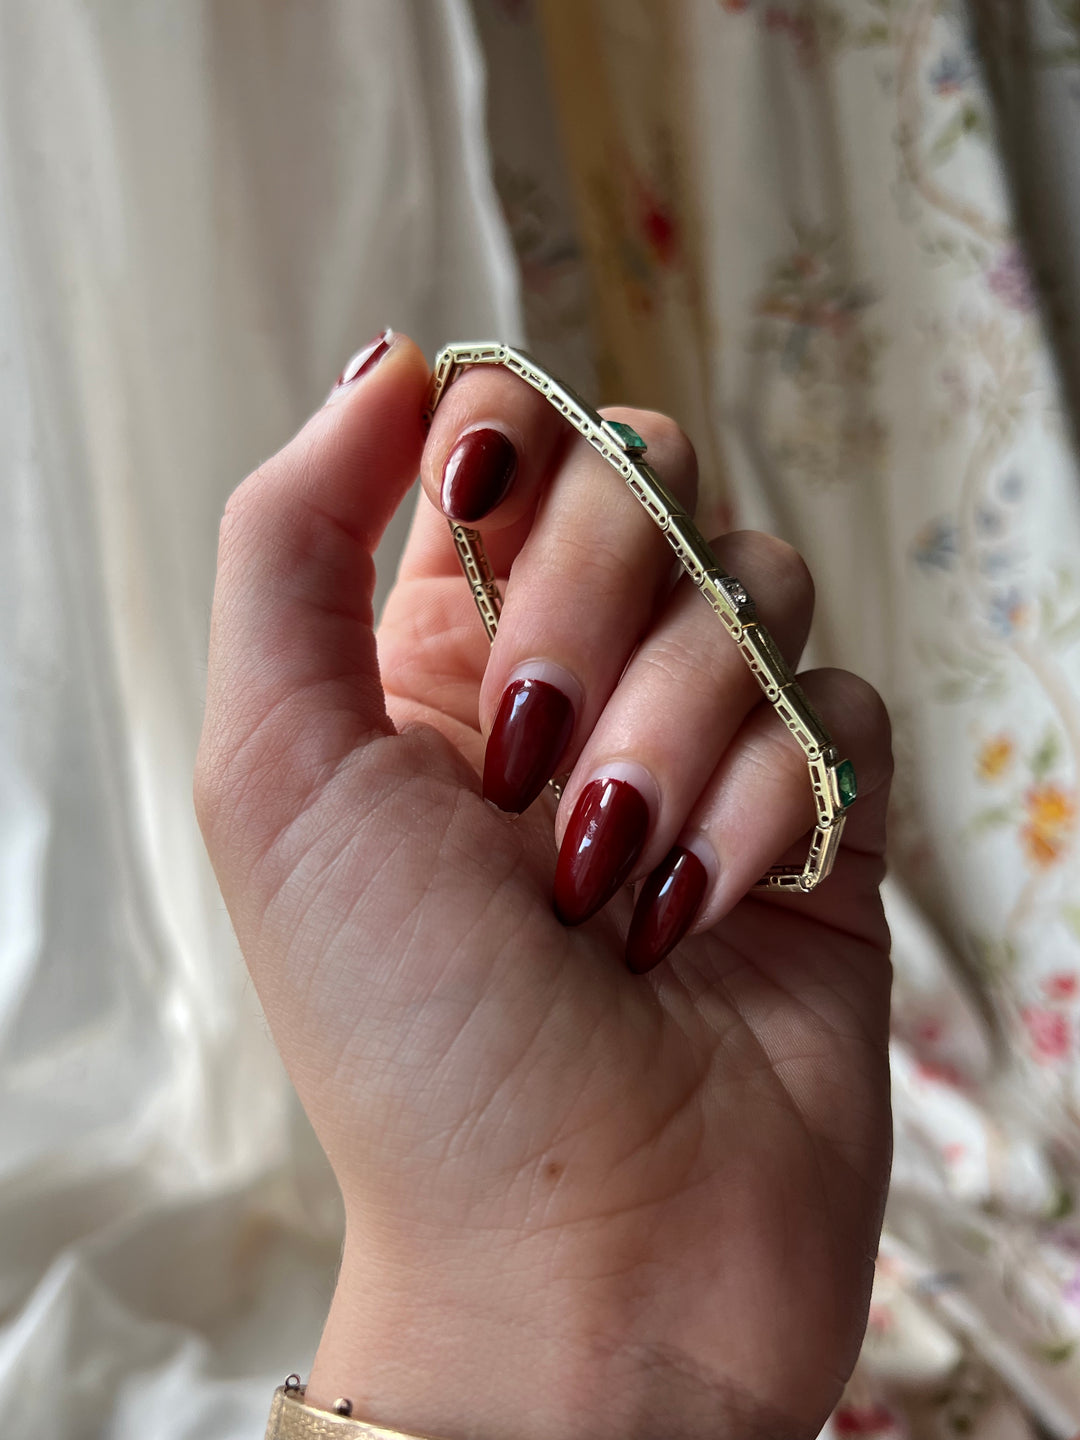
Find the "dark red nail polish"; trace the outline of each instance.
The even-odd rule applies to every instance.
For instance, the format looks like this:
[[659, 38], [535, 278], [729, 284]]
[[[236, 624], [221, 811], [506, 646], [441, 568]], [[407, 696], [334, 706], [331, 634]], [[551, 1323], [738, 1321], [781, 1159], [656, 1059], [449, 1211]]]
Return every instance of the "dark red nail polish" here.
[[590, 782], [581, 793], [563, 839], [557, 862], [554, 889], [554, 908], [559, 919], [566, 925], [579, 925], [601, 909], [626, 880], [643, 848], [649, 827], [649, 809], [636, 787], [619, 779], [600, 779]]
[[384, 330], [370, 342], [354, 354], [337, 380], [335, 388], [351, 383], [370, 371], [383, 357], [390, 347], [394, 332], [389, 328]]
[[541, 680], [528, 678], [512, 682], [504, 691], [486, 747], [483, 782], [484, 798], [506, 812], [521, 813], [535, 800], [555, 771], [570, 739], [574, 726], [574, 710], [570, 699], [555, 686]]
[[475, 522], [490, 513], [504, 498], [512, 482], [517, 466], [517, 453], [513, 444], [505, 434], [495, 429], [485, 428], [467, 432], [458, 442], [444, 464], [440, 501], [444, 512], [451, 519], [465, 523]]
[[645, 973], [661, 961], [684, 937], [700, 908], [708, 883], [708, 873], [696, 854], [676, 845], [660, 865], [647, 878], [641, 888], [627, 937], [626, 960], [629, 969], [636, 973]]

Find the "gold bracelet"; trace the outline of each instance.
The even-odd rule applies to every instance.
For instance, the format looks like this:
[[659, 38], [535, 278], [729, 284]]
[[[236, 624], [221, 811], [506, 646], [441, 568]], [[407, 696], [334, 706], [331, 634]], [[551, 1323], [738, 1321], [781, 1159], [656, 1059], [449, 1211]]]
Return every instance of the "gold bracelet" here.
[[[755, 884], [757, 889], [810, 892], [829, 875], [839, 850], [847, 810], [857, 796], [856, 776], [852, 762], [840, 757], [824, 724], [793, 675], [767, 629], [759, 622], [754, 603], [739, 581], [722, 569], [689, 515], [643, 458], [647, 445], [630, 426], [605, 419], [570, 388], [522, 352], [496, 341], [447, 345], [437, 356], [426, 415], [429, 421], [454, 378], [465, 366], [490, 365], [508, 368], [546, 398], [621, 477], [666, 538], [682, 566], [724, 625], [765, 695], [802, 750], [807, 761], [817, 817], [807, 860], [802, 867], [775, 866]], [[490, 642], [495, 640], [502, 599], [478, 531], [450, 522], [457, 553]]]
[[351, 1402], [345, 1399], [337, 1400], [333, 1411], [325, 1411], [305, 1403], [305, 1388], [294, 1373], [274, 1393], [265, 1440], [361, 1440], [422, 1440], [436, 1440], [429, 1436], [423, 1437], [378, 1426], [353, 1417]]

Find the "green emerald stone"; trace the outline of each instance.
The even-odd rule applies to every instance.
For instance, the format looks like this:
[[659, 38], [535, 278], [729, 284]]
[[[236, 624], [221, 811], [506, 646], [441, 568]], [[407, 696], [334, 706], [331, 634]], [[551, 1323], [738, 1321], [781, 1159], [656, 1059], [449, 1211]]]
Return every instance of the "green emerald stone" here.
[[619, 437], [627, 451], [635, 451], [643, 454], [646, 450], [646, 444], [640, 435], [628, 424], [609, 420], [607, 424]]
[[836, 768], [835, 774], [840, 802], [845, 809], [853, 803], [857, 796], [857, 780], [855, 770], [851, 760], [843, 760]]

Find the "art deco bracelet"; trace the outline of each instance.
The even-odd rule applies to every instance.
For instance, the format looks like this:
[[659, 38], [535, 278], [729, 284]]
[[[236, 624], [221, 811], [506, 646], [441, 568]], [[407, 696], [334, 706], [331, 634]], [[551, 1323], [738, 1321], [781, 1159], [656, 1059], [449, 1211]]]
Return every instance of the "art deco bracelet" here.
[[[690, 517], [643, 459], [647, 445], [630, 426], [602, 418], [592, 407], [523, 352], [495, 341], [446, 345], [436, 360], [427, 413], [429, 421], [453, 380], [463, 368], [475, 365], [502, 366], [519, 376], [558, 410], [624, 481], [664, 535], [684, 569], [724, 625], [763, 692], [806, 756], [817, 816], [808, 857], [803, 867], [775, 866], [754, 886], [758, 889], [810, 892], [829, 875], [838, 852], [847, 810], [856, 797], [856, 776], [851, 761], [841, 759], [822, 721], [803, 692], [768, 631], [758, 620], [755, 605], [740, 582], [723, 570]], [[451, 522], [452, 538], [490, 642], [495, 639], [502, 599], [478, 531]]]

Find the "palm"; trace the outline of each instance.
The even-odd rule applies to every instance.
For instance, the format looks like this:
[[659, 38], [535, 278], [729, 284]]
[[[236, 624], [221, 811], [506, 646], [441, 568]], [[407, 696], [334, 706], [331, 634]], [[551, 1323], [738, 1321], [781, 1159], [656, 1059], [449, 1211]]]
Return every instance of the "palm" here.
[[[888, 984], [868, 942], [830, 928], [807, 902], [795, 908], [747, 898], [717, 932], [685, 942], [652, 983], [627, 974], [620, 954], [631, 902], [625, 896], [582, 930], [566, 931], [550, 910], [553, 802], [544, 797], [518, 822], [496, 814], [477, 796], [473, 768], [481, 749], [480, 734], [431, 703], [437, 695], [473, 712], [487, 646], [478, 623], [462, 641], [472, 604], [461, 582], [425, 581], [399, 587], [389, 604], [380, 647], [391, 715], [400, 727], [420, 721], [451, 741], [417, 730], [344, 768], [306, 808], [295, 846], [279, 856], [287, 874], [311, 874], [309, 893], [289, 897], [296, 924], [288, 951], [324, 956], [303, 1022], [278, 1036], [295, 1053], [304, 1099], [339, 1174], [400, 1225], [472, 1234], [478, 1252], [509, 1228], [525, 1250], [573, 1248], [583, 1287], [593, 1275], [665, 1275], [664, 1315], [645, 1330], [651, 1343], [685, 1347], [686, 1337], [754, 1398], [794, 1417], [800, 1402], [813, 1409], [853, 1360], [863, 1315], [847, 1297], [864, 1293], [889, 1145], [884, 1037]], [[874, 867], [851, 855], [830, 881], [833, 903], [859, 908], [884, 945]], [[375, 790], [381, 799], [343, 863], [337, 846]], [[391, 1124], [408, 1166], [372, 1166]], [[397, 617], [439, 616], [435, 632], [404, 631]], [[438, 604], [418, 603], [414, 585], [447, 587]], [[416, 666], [417, 653], [440, 657], [439, 669]], [[348, 1073], [348, 1106], [332, 1080]], [[487, 1177], [477, 1204], [474, 1177]]]

